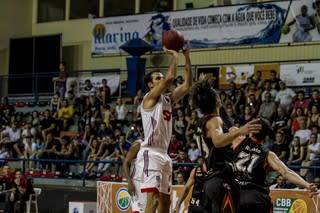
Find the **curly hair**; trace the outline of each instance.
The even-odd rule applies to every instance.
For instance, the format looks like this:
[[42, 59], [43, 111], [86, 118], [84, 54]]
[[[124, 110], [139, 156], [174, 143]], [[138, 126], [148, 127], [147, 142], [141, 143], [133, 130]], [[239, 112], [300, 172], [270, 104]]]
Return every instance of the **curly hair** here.
[[213, 87], [213, 82], [210, 80], [206, 79], [206, 80], [199, 81], [195, 83], [191, 89], [191, 91], [190, 98], [192, 103], [195, 108], [199, 108], [201, 112], [205, 115], [215, 112], [217, 104], [217, 98], [218, 94], [216, 90]]

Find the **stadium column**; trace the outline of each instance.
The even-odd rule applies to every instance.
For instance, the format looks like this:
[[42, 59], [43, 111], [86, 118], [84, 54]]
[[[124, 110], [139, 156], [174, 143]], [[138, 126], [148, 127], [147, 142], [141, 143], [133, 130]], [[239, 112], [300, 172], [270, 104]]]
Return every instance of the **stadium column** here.
[[138, 56], [132, 56], [134, 57], [129, 57], [126, 59], [127, 65], [127, 78], [126, 91], [126, 95], [131, 96], [135, 96], [137, 91], [137, 90], [141, 89], [144, 90], [144, 82], [143, 80], [145, 71], [146, 59], [147, 58], [136, 57]]

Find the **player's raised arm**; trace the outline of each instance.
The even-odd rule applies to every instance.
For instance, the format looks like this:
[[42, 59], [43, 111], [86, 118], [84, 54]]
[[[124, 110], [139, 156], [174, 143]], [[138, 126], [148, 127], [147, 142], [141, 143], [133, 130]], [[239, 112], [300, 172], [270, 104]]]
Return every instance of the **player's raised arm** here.
[[176, 102], [183, 98], [189, 91], [191, 86], [192, 86], [192, 72], [190, 56], [190, 50], [188, 46], [187, 45], [184, 49], [183, 47], [183, 53], [185, 57], [185, 80], [183, 84], [181, 85], [180, 85], [174, 89], [171, 95], [171, 100], [172, 98], [173, 102]]
[[149, 92], [145, 97], [143, 103], [143, 108], [145, 109], [149, 109], [153, 107], [156, 103], [158, 99], [158, 97], [166, 91], [170, 86], [173, 82], [176, 76], [177, 70], [178, 58], [178, 54], [177, 52], [173, 50], [169, 50], [164, 47], [164, 49], [165, 53], [171, 55], [172, 57], [167, 73], [166, 73], [164, 77], [163, 74], [159, 71], [154, 71], [150, 73], [148, 73], [145, 77], [145, 83], [147, 87], [150, 91]]

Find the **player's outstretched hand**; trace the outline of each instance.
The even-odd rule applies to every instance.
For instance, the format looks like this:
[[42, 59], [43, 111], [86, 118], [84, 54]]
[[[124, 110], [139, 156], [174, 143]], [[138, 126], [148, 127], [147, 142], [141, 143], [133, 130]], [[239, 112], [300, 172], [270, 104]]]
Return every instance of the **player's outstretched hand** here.
[[240, 131], [242, 135], [247, 135], [252, 133], [255, 134], [260, 132], [262, 127], [262, 125], [260, 123], [260, 119], [253, 119], [255, 120], [250, 121], [244, 125], [245, 126], [240, 127]]

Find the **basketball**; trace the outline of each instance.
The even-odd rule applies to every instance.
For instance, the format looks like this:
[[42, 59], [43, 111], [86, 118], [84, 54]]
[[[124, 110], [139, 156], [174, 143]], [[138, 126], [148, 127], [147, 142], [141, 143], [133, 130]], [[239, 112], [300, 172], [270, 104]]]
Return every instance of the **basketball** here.
[[178, 31], [174, 29], [172, 29], [163, 33], [162, 38], [162, 43], [167, 49], [176, 50], [174, 51], [178, 51], [183, 48], [184, 42], [184, 36]]
[[287, 25], [283, 25], [281, 28], [281, 33], [284, 34], [288, 34], [290, 31], [290, 27]]

